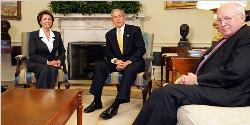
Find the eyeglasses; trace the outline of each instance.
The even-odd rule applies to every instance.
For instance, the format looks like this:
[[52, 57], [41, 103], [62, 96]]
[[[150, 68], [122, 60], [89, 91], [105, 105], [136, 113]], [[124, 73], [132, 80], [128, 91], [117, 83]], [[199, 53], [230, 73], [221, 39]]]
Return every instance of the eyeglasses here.
[[221, 24], [223, 22], [227, 24], [230, 23], [233, 18], [239, 15], [240, 14], [236, 14], [236, 15], [232, 17], [218, 18], [217, 17], [216, 21]]

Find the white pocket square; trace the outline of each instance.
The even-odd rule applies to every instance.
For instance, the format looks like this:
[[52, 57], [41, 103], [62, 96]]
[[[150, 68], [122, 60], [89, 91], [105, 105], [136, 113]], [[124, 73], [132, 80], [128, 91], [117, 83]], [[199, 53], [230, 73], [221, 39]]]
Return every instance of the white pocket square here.
[[127, 36], [129, 36], [128, 34]]

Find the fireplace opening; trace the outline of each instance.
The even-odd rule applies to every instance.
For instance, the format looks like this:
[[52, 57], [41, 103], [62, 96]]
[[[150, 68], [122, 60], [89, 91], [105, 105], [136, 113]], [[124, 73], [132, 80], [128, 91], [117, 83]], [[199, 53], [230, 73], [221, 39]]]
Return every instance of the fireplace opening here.
[[68, 63], [69, 79], [74, 80], [92, 80], [93, 78], [94, 68], [97, 62], [104, 59], [105, 47], [105, 42], [94, 42], [90, 41], [92, 42], [69, 42], [68, 45], [67, 57]]

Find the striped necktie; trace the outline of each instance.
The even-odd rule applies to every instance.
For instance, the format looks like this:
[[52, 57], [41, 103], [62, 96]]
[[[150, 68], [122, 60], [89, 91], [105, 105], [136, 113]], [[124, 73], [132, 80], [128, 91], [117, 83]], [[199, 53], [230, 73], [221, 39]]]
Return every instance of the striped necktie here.
[[211, 56], [219, 49], [222, 44], [223, 46], [223, 42], [224, 44], [227, 39], [224, 39], [216, 45], [209, 53], [205, 55], [203, 60], [201, 61], [196, 70], [195, 74], [197, 75], [199, 70], [200, 70], [200, 69], [210, 56]]
[[117, 38], [119, 47], [122, 54], [123, 54], [123, 40], [122, 36], [121, 29], [118, 29], [117, 35], [118, 37]]

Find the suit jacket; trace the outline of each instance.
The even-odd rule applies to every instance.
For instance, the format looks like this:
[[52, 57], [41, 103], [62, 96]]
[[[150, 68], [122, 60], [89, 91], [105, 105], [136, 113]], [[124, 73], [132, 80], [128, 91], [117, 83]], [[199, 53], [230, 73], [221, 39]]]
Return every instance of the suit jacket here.
[[39, 37], [39, 30], [38, 30], [30, 33], [29, 38], [28, 50], [29, 56], [29, 66], [33, 66], [37, 63], [46, 64], [48, 59], [48, 61], [55, 60], [60, 60], [62, 64], [65, 60], [65, 50], [62, 39], [61, 40], [61, 35], [59, 32], [53, 31], [52, 31], [54, 34], [55, 35], [53, 43], [53, 49], [50, 53], [47, 45], [40, 39], [43, 37]]
[[132, 62], [137, 62], [135, 61], [143, 60], [143, 56], [146, 50], [145, 48], [145, 44], [143, 38], [142, 33], [140, 28], [136, 26], [130, 25], [125, 24], [124, 32], [123, 37], [123, 55], [121, 52], [119, 48], [118, 41], [117, 42], [116, 28], [111, 29], [110, 31], [106, 33], [106, 47], [105, 56], [109, 61], [114, 58], [116, 58], [124, 61], [129, 60]]
[[[210, 56], [200, 69], [197, 75], [198, 75], [198, 84], [202, 86], [205, 86], [219, 88], [225, 88], [228, 90], [232, 90], [232, 92], [236, 92], [238, 96], [244, 95], [244, 97], [249, 98], [249, 102], [250, 100], [250, 64], [249, 66], [250, 58], [250, 27], [246, 25], [243, 25], [235, 34], [229, 38], [225, 42], [212, 56]], [[212, 50], [212, 48], [208, 51], [208, 52]]]

